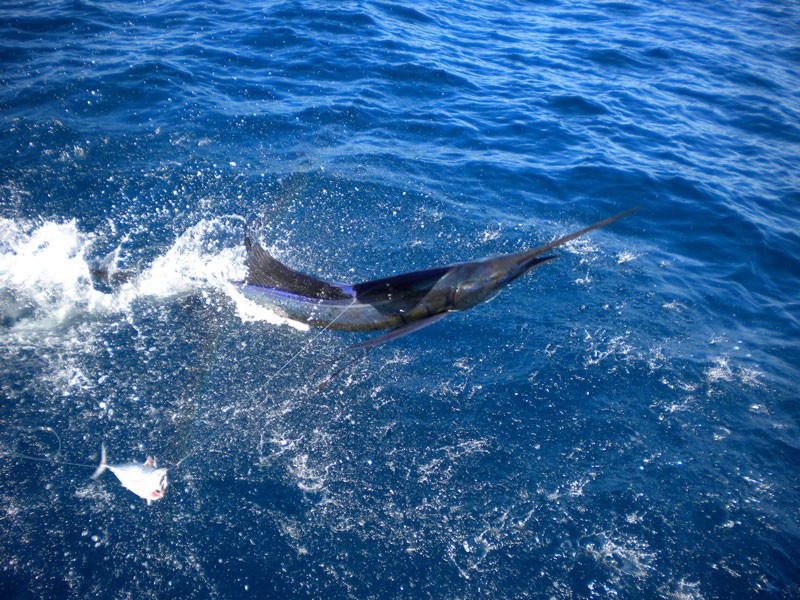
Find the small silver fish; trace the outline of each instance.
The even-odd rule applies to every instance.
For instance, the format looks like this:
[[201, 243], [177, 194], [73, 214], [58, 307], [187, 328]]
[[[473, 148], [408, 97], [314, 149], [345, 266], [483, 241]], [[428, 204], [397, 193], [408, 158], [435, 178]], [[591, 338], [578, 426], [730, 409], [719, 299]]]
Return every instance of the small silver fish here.
[[111, 471], [126, 488], [138, 496], [146, 500], [149, 505], [154, 501], [162, 498], [168, 486], [167, 469], [157, 467], [156, 461], [150, 456], [143, 464], [133, 462], [117, 465], [109, 465], [106, 461], [106, 449], [104, 444], [101, 444], [101, 462], [91, 478], [96, 479], [107, 469]]

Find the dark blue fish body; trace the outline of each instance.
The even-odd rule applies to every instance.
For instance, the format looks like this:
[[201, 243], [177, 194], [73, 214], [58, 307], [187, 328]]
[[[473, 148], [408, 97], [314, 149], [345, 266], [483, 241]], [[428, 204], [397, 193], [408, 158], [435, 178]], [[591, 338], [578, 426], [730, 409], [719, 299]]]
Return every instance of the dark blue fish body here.
[[610, 223], [636, 210], [632, 209], [565, 236], [535, 249], [420, 271], [411, 272], [372, 281], [350, 285], [326, 282], [291, 269], [270, 256], [259, 244], [246, 236], [248, 259], [248, 278], [242, 285], [242, 291], [248, 298], [273, 310], [282, 316], [314, 326], [346, 331], [393, 330], [357, 346], [364, 347], [375, 345], [411, 332], [439, 320], [448, 313], [466, 310], [493, 297], [505, 286], [534, 268], [556, 257], [542, 254], [594, 229]]

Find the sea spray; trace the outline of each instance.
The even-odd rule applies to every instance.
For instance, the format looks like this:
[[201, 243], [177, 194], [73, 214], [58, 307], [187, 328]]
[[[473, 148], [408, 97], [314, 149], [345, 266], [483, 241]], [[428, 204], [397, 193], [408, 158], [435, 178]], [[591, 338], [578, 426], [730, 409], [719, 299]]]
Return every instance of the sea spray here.
[[[0, 323], [17, 329], [32, 327], [46, 329], [63, 323], [72, 317], [97, 318], [110, 313], [129, 312], [135, 301], [156, 302], [203, 290], [215, 290], [227, 296], [235, 306], [237, 315], [243, 322], [262, 321], [274, 324], [288, 324], [304, 330], [307, 326], [283, 318], [273, 312], [250, 301], [241, 294], [236, 283], [245, 278], [244, 251], [240, 238], [238, 218], [203, 219], [185, 231], [148, 266], [109, 291], [97, 288], [92, 273], [97, 261], [91, 253], [98, 236], [81, 230], [77, 220], [34, 222], [0, 218]], [[123, 254], [120, 243], [110, 254], [115, 264]], [[125, 269], [125, 265], [112, 264], [114, 268]]]

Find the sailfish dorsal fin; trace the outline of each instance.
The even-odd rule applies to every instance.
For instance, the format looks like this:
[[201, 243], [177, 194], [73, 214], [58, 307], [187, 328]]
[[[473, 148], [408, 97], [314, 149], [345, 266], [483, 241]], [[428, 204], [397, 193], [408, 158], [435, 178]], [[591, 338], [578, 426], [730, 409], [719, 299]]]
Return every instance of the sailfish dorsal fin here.
[[248, 271], [246, 283], [255, 286], [266, 287], [308, 297], [335, 300], [340, 299], [344, 300], [352, 298], [342, 287], [310, 276], [291, 269], [268, 254], [258, 243], [246, 236], [245, 241], [247, 252], [247, 263]]

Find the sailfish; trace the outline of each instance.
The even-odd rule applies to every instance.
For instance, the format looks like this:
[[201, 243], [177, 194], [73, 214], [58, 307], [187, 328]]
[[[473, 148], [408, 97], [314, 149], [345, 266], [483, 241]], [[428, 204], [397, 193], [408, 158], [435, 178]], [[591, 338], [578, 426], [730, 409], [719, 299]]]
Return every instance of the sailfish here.
[[297, 271], [285, 265], [270, 255], [246, 231], [247, 276], [241, 287], [243, 294], [255, 302], [271, 309], [283, 317], [317, 327], [347, 331], [390, 331], [354, 345], [350, 349], [370, 348], [413, 332], [439, 321], [450, 313], [464, 311], [492, 298], [504, 287], [531, 270], [556, 258], [545, 253], [598, 228], [610, 224], [636, 211], [636, 207], [600, 221], [533, 249], [418, 271], [409, 272], [362, 283], [348, 284], [328, 282]]

